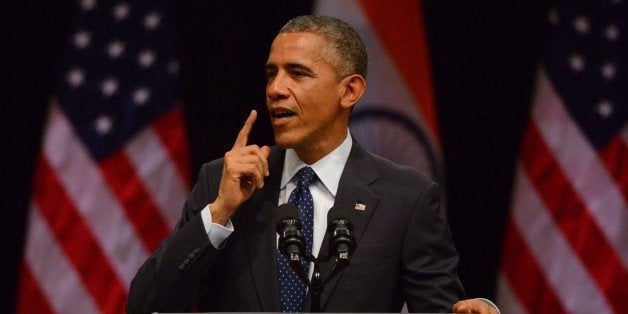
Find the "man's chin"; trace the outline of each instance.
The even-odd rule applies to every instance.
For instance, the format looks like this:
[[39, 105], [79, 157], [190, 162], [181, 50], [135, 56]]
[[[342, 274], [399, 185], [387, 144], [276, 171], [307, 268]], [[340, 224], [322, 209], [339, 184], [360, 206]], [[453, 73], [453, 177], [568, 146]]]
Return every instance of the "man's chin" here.
[[275, 140], [275, 144], [279, 147], [285, 149], [289, 149], [294, 147], [290, 142], [280, 141], [276, 139]]
[[280, 147], [284, 149], [288, 149], [295, 148], [296, 144], [296, 140], [295, 139], [290, 137], [285, 134], [281, 134], [277, 135], [276, 133], [275, 138], [275, 144]]

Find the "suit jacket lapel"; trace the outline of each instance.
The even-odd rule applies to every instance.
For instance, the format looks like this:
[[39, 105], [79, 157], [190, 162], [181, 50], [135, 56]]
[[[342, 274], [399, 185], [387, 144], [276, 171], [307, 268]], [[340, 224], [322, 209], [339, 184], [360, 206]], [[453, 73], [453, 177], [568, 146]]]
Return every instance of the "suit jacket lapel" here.
[[[378, 178], [378, 174], [371, 163], [366, 151], [354, 140], [352, 149], [348, 160], [339, 182], [339, 186], [334, 205], [357, 211], [353, 222], [354, 228], [354, 234], [357, 246], [379, 202], [379, 198], [368, 186]], [[341, 272], [324, 286], [324, 290], [321, 296], [321, 309], [323, 310], [330, 296], [333, 292], [339, 280], [343, 273]], [[321, 278], [325, 279], [330, 274], [334, 261], [334, 257], [329, 261], [321, 264]], [[321, 252], [328, 252], [328, 247], [329, 235], [326, 234], [321, 247]], [[303, 310], [309, 310], [310, 306], [310, 299], [309, 297]], [[361, 210], [355, 209], [357, 204], [363, 204], [365, 209]]]
[[276, 236], [274, 223], [274, 214], [277, 207], [282, 170], [285, 151], [274, 147], [269, 160], [269, 168], [270, 176], [266, 179], [264, 188], [256, 191], [241, 209], [251, 214], [244, 215], [247, 222], [244, 226], [246, 250], [249, 266], [262, 311], [280, 312], [279, 291], [276, 257]]

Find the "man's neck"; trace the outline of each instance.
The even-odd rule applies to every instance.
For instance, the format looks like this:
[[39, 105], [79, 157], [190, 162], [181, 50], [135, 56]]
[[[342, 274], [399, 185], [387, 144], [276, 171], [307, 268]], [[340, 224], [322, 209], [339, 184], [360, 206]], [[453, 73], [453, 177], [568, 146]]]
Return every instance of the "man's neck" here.
[[[344, 141], [334, 150], [314, 163], [313, 164], [309, 164], [318, 176], [321, 181], [328, 190], [334, 195], [335, 195], [341, 173], [344, 168], [353, 145], [352, 138], [349, 133]], [[305, 166], [305, 162], [301, 160], [293, 149], [288, 149], [286, 152], [283, 168], [281, 186], [282, 188], [291, 180], [298, 170]]]
[[348, 128], [342, 136], [339, 136], [322, 141], [320, 141], [315, 145], [309, 144], [305, 144], [300, 147], [294, 148], [295, 151], [300, 160], [301, 160], [307, 164], [310, 165], [315, 163], [326, 156], [332, 152], [336, 149], [344, 142], [348, 135]]

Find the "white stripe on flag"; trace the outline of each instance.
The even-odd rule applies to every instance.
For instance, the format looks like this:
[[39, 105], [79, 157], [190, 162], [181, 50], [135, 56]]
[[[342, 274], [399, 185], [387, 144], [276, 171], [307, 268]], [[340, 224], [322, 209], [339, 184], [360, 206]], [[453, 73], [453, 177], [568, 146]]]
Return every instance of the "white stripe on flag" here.
[[188, 193], [186, 186], [168, 153], [167, 149], [155, 133], [152, 128], [145, 128], [134, 137], [127, 145], [125, 151], [140, 178], [142, 179], [142, 184], [146, 188], [157, 205], [169, 228], [173, 228], [180, 216], [182, 206], [186, 199]]
[[40, 214], [40, 210], [35, 204], [31, 204], [29, 220], [29, 235], [26, 242], [25, 251], [25, 262], [31, 270], [33, 276], [52, 308], [59, 313], [97, 313], [100, 309], [95, 303], [74, 267], [60, 248], [54, 234]]
[[368, 49], [369, 59], [369, 73], [375, 74], [369, 76], [367, 80], [368, 89], [355, 110], [383, 106], [398, 112], [411, 119], [418, 125], [427, 125], [423, 120], [415, 100], [397, 67], [373, 27], [369, 22], [362, 8], [357, 1], [319, 1], [316, 10], [318, 14], [335, 16], [349, 22], [359, 33]]
[[[318, 1], [314, 10], [316, 14], [336, 17], [348, 22], [357, 31], [367, 47], [369, 58], [368, 70], [370, 74], [367, 79], [367, 91], [355, 108], [355, 113], [365, 110], [382, 110], [399, 115], [409, 120], [416, 126], [421, 126], [423, 133], [437, 156], [441, 153], [433, 134], [419, 108], [418, 100], [414, 98], [409, 86], [378, 34], [377, 30], [369, 20], [362, 5], [357, 1]], [[358, 121], [353, 120], [351, 127], [351, 131], [366, 149], [372, 152], [401, 164], [416, 168], [423, 173], [435, 178], [433, 161], [428, 156], [427, 147], [417, 142], [412, 133], [408, 133], [406, 126], [393, 122], [364, 120]]]
[[516, 314], [520, 314], [526, 313], [526, 311], [519, 301], [508, 282], [506, 275], [503, 272], [498, 275], [497, 290], [497, 299], [502, 302], [498, 305], [501, 313]]
[[132, 224], [130, 224], [124, 211], [111, 190], [103, 179], [99, 170], [81, 142], [74, 133], [64, 114], [54, 103], [51, 109], [44, 139], [44, 154], [70, 197], [76, 205], [80, 215], [82, 215], [109, 259], [120, 279], [127, 289], [139, 266], [148, 256], [148, 252], [143, 246]]
[[598, 313], [611, 313], [611, 308], [582, 263], [578, 256], [574, 254], [569, 244], [549, 213], [539, 196], [537, 191], [531, 184], [522, 166], [518, 164], [512, 212], [514, 222], [521, 233], [531, 252], [548, 282], [562, 302], [567, 312]]
[[573, 188], [579, 195], [593, 218], [614, 249], [620, 255], [624, 268], [628, 267], [628, 246], [625, 241], [628, 237], [628, 212], [625, 199], [605, 167], [600, 164], [598, 156], [595, 150], [589, 143], [580, 129], [571, 118], [560, 98], [544, 71], [539, 71], [539, 88], [534, 102], [541, 105], [534, 105], [532, 117], [538, 129]]

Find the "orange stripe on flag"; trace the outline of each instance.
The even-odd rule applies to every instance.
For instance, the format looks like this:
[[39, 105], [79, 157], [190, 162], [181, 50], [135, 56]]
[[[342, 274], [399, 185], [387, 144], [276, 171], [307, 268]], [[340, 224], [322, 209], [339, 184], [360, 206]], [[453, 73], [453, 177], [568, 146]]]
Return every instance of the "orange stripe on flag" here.
[[361, 0], [360, 2], [375, 30], [391, 55], [399, 71], [403, 75], [430, 130], [436, 140], [440, 142], [437, 113], [435, 105], [428, 46], [426, 33], [423, 20], [422, 8], [419, 1], [413, 0], [385, 1], [375, 0]]

